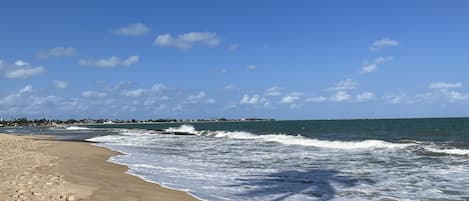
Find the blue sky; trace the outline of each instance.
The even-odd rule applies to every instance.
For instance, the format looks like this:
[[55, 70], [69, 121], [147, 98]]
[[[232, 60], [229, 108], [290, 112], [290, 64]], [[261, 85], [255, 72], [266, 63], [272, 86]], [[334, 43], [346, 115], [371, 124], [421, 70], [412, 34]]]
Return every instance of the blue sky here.
[[469, 94], [469, 4], [465, 1], [219, 1], [122, 1], [115, 2], [79, 1], [1, 1], [0, 6], [0, 25], [0, 117], [61, 118], [216, 118], [269, 117], [281, 119], [387, 118], [397, 117], [469, 116]]

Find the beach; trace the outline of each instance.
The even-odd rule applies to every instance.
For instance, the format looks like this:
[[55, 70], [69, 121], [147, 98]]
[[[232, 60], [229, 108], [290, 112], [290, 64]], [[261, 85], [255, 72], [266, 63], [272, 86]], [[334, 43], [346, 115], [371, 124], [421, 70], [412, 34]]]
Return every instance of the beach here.
[[134, 201], [154, 200], [169, 201], [173, 200], [182, 201], [197, 200], [185, 192], [168, 189], [156, 184], [147, 182], [137, 177], [125, 173], [129, 169], [125, 166], [112, 163], [106, 161], [112, 156], [121, 154], [105, 148], [94, 146], [89, 143], [81, 142], [60, 141], [45, 137], [26, 137], [0, 134], [0, 200], [84, 200], [91, 200], [95, 201], [104, 200], [119, 200]]

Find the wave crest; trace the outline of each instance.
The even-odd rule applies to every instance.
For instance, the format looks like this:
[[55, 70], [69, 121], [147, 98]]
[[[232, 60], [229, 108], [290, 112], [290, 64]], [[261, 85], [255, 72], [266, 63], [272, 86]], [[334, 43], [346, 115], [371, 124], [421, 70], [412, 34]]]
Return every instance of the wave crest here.
[[424, 148], [428, 151], [435, 153], [445, 154], [454, 155], [462, 155], [469, 156], [469, 150], [467, 149], [448, 148], [447, 149], [429, 148]]
[[275, 142], [287, 145], [294, 145], [309, 146], [321, 148], [340, 149], [387, 149], [404, 148], [415, 144], [412, 143], [393, 143], [380, 140], [374, 140], [352, 141], [335, 141], [323, 140], [308, 138], [304, 137], [300, 135], [295, 136], [293, 135], [277, 134], [259, 135], [252, 134], [248, 132], [238, 131], [233, 132], [219, 131], [214, 131], [212, 136], [217, 137], [223, 137], [235, 139], [247, 139], [260, 140], [268, 142]]
[[86, 127], [74, 126], [70, 126], [65, 128], [67, 130], [88, 130], [90, 129]]
[[170, 127], [166, 129], [164, 129], [165, 132], [178, 133], [188, 133], [196, 135], [200, 135], [200, 132], [195, 129], [192, 125], [186, 124], [184, 124], [178, 127]]

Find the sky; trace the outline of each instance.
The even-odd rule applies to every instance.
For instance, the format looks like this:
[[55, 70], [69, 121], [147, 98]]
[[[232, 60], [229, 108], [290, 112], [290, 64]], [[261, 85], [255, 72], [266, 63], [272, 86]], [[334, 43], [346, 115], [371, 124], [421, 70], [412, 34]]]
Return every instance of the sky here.
[[420, 0], [412, 1], [334, 1], [178, 1], [37, 1], [7, 0], [0, 2], [0, 118], [104, 118], [137, 119], [174, 118], [238, 118], [251, 117], [285, 119], [315, 119], [449, 117], [469, 116], [469, 2], [461, 0], [449, 1]]

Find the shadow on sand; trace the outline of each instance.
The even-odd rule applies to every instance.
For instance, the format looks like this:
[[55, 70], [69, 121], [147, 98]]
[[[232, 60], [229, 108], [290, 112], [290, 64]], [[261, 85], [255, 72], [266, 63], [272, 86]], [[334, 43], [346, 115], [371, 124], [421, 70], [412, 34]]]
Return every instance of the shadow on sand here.
[[238, 195], [245, 197], [267, 197], [273, 201], [280, 201], [300, 195], [304, 198], [305, 197], [316, 200], [325, 201], [329, 200], [335, 197], [336, 191], [332, 185], [332, 184], [347, 187], [352, 187], [356, 185], [360, 182], [367, 183], [374, 183], [370, 180], [366, 179], [356, 179], [345, 176], [339, 175], [339, 172], [335, 170], [321, 169], [313, 169], [305, 171], [289, 170], [262, 176], [264, 178], [256, 179], [250, 179], [238, 180], [242, 182], [239, 185], [253, 190]]

